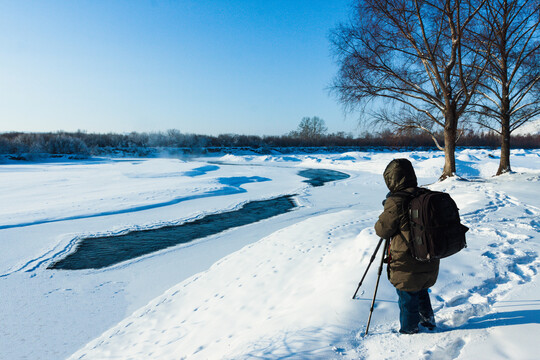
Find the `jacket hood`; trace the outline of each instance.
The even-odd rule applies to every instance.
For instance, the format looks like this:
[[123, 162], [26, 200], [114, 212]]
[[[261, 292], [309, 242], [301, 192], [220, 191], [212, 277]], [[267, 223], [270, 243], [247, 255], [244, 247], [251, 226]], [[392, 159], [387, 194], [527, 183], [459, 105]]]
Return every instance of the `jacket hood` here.
[[388, 188], [392, 193], [406, 189], [406, 188], [417, 187], [417, 179], [412, 165], [410, 161], [406, 159], [394, 159], [389, 163], [384, 171], [383, 176], [386, 184]]

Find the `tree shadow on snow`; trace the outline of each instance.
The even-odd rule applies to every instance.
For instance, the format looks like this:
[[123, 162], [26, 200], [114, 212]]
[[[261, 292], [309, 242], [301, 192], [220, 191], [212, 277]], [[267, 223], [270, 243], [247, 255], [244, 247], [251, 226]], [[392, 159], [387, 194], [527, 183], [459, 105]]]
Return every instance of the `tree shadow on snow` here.
[[480, 170], [476, 168], [477, 164], [471, 161], [466, 161], [458, 159], [456, 159], [456, 169], [459, 174], [466, 177], [471, 178], [479, 178], [480, 176]]
[[345, 354], [345, 349], [333, 345], [341, 342], [344, 334], [349, 333], [346, 327], [333, 327], [329, 328], [312, 327], [294, 331], [286, 331], [280, 332], [271, 337], [260, 339], [249, 345], [245, 352], [239, 357], [243, 359], [265, 359], [286, 360], [290, 359], [301, 360], [324, 359], [332, 358]]
[[479, 317], [472, 318], [464, 325], [454, 328], [444, 329], [447, 331], [454, 330], [483, 329], [495, 327], [517, 325], [536, 324], [540, 324], [540, 310], [518, 310], [516, 311], [512, 311], [500, 312], [489, 314]]

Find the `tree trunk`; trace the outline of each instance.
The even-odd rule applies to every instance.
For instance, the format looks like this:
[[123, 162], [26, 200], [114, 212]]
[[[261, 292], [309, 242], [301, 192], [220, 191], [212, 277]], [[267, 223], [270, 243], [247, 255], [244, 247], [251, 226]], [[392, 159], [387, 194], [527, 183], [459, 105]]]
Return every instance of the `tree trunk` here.
[[440, 180], [443, 180], [447, 178], [455, 175], [456, 171], [455, 154], [457, 131], [457, 118], [455, 108], [451, 107], [447, 112], [445, 117], [444, 140], [444, 146], [445, 162], [442, 175], [441, 174]]
[[510, 162], [510, 136], [509, 121], [504, 120], [502, 124], [501, 131], [501, 149], [500, 162], [498, 170], [496, 175], [500, 175], [511, 171]]
[[443, 174], [441, 175], [440, 180], [443, 180], [449, 177], [454, 176], [456, 172], [455, 157], [455, 153], [456, 129], [449, 128], [445, 128], [444, 133], [444, 140], [445, 142], [444, 147], [445, 161], [443, 170]]
[[501, 109], [501, 148], [500, 163], [496, 175], [500, 175], [511, 171], [510, 164], [510, 105], [508, 83], [506, 73], [507, 69], [505, 60], [502, 67], [505, 72], [503, 78]]

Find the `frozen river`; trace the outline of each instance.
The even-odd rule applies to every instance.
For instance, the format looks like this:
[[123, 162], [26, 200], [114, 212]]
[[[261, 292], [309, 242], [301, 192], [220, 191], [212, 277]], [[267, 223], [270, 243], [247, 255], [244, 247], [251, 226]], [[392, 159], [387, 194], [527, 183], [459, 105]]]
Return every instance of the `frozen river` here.
[[[538, 331], [534, 318], [517, 322], [510, 337], [506, 328], [487, 324], [503, 324], [496, 315], [504, 301], [538, 298], [537, 287], [540, 205], [537, 195], [540, 181], [540, 159], [538, 151], [512, 151], [514, 173], [492, 179], [498, 165], [497, 153], [489, 150], [461, 150], [456, 154], [459, 178], [436, 184], [444, 160], [441, 152], [354, 152], [345, 154], [240, 156], [234, 155], [195, 159], [104, 159], [50, 163], [15, 163], [0, 165], [0, 240], [3, 246], [0, 255], [0, 359], [59, 359], [68, 357], [98, 359], [110, 357], [155, 358], [187, 357], [191, 359], [308, 357], [325, 359], [337, 355], [347, 358], [375, 358], [384, 351], [401, 351], [401, 358], [436, 356], [441, 343], [453, 354], [483, 354], [496, 359], [519, 338], [522, 359], [532, 354], [531, 335]], [[358, 301], [349, 300], [377, 241], [372, 228], [381, 210], [381, 202], [387, 191], [381, 175], [387, 163], [395, 157], [407, 157], [414, 165], [421, 185], [449, 192], [459, 205], [465, 224], [470, 227], [469, 248], [452, 258], [452, 266], [442, 264], [440, 277], [431, 295], [442, 332], [405, 345], [390, 332], [397, 320], [394, 288], [382, 281], [370, 339], [357, 339], [369, 309], [368, 295], [360, 295]], [[112, 262], [100, 249], [93, 257], [77, 251], [93, 241], [98, 245], [140, 234], [155, 236], [160, 229], [182, 232], [182, 224], [200, 224], [224, 216], [228, 222], [237, 210], [242, 222], [199, 235], [125, 257], [119, 247], [111, 247]], [[310, 185], [303, 176], [314, 171], [328, 175], [335, 171], [344, 174], [320, 187], [314, 179]], [[71, 264], [99, 261], [76, 271], [52, 269], [78, 254], [82, 256]], [[534, 309], [524, 303], [516, 303], [516, 311], [534, 316]], [[264, 215], [254, 221], [242, 218], [258, 211], [249, 207], [256, 206]], [[365, 286], [370, 289], [374, 280], [368, 277]], [[162, 239], [171, 240], [165, 232]]]

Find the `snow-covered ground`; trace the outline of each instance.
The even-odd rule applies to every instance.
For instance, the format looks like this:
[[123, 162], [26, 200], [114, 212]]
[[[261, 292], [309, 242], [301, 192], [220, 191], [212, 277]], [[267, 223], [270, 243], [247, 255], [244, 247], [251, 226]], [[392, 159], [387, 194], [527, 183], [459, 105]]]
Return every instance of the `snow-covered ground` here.
[[[461, 150], [457, 153], [458, 171], [462, 178], [436, 182], [444, 163], [441, 152], [355, 152], [342, 154], [263, 156], [234, 155], [186, 160], [172, 159], [108, 159], [48, 164], [0, 164], [0, 244], [0, 359], [278, 359], [285, 358], [326, 359], [536, 359], [540, 317], [540, 291], [537, 274], [540, 267], [540, 150], [512, 151], [512, 167], [515, 173], [492, 177], [498, 166], [498, 152], [486, 150]], [[467, 249], [442, 261], [439, 281], [430, 291], [439, 330], [410, 336], [395, 334], [398, 323], [397, 294], [385, 278], [381, 280], [369, 336], [363, 337], [376, 276], [376, 263], [372, 268], [356, 300], [350, 299], [377, 243], [373, 225], [382, 209], [381, 202], [387, 192], [381, 174], [387, 163], [398, 156], [412, 160], [421, 185], [449, 192], [459, 205], [463, 222], [470, 227]], [[98, 270], [46, 270], [47, 266], [74, 250], [79, 239], [175, 224], [239, 207], [247, 201], [273, 198], [285, 194], [296, 194], [297, 209], [288, 213]], [[314, 188], [303, 182], [297, 171], [308, 168], [332, 169], [348, 173], [350, 178]], [[232, 179], [240, 177], [256, 179], [239, 185]]]

